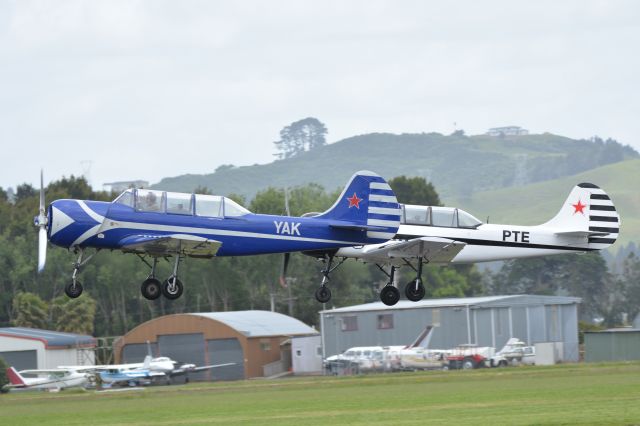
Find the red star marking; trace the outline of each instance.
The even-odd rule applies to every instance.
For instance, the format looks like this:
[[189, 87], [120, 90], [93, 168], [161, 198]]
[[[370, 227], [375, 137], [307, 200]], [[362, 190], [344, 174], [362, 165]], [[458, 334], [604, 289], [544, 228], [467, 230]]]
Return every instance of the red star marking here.
[[579, 200], [578, 203], [574, 204], [572, 204], [572, 208], [573, 206], [575, 210], [573, 214], [580, 213], [584, 215], [584, 208], [587, 206], [583, 204], [582, 205], [581, 200]]
[[354, 206], [359, 209], [359, 203], [363, 200], [360, 198], [358, 198], [356, 193], [354, 192], [353, 196], [349, 198], [350, 197], [345, 198], [348, 200], [349, 204], [349, 208], [354, 207]]

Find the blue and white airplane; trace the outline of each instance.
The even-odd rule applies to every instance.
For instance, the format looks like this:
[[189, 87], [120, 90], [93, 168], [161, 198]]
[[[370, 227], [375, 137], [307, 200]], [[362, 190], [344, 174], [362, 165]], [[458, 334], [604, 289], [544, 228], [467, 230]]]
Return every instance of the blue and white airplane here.
[[[65, 293], [73, 299], [81, 295], [83, 288], [77, 277], [79, 271], [94, 254], [85, 258], [85, 250], [92, 248], [97, 250], [108, 249], [137, 254], [152, 270], [140, 288], [144, 298], [154, 300], [162, 294], [169, 299], [177, 299], [183, 293], [183, 285], [178, 278], [178, 264], [184, 257], [211, 258], [215, 256], [239, 256], [272, 253], [307, 252], [326, 252], [337, 248], [382, 243], [394, 237], [399, 228], [402, 211], [392, 190], [385, 180], [373, 172], [361, 171], [354, 174], [333, 206], [324, 213], [310, 217], [297, 217], [254, 214], [227, 197], [218, 196], [169, 192], [144, 189], [128, 189], [112, 202], [64, 199], [54, 201], [46, 208], [41, 174], [40, 211], [34, 221], [39, 230], [39, 255], [38, 270], [42, 271], [45, 265], [47, 241], [75, 252], [79, 256], [74, 265], [71, 282], [65, 287]], [[158, 257], [175, 257], [172, 275], [162, 283], [154, 276]], [[326, 285], [331, 267], [332, 256], [328, 256], [329, 264], [325, 270], [322, 284], [316, 292], [316, 299], [323, 303], [330, 301], [331, 293]], [[144, 257], [152, 258], [151, 265]]]

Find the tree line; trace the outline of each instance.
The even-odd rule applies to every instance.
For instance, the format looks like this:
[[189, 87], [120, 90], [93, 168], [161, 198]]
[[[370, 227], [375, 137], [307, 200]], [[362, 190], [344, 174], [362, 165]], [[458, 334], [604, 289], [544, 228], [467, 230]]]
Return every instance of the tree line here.
[[[297, 253], [291, 256], [286, 280], [280, 280], [283, 255], [266, 255], [205, 260], [188, 259], [181, 265], [181, 278], [185, 285], [185, 292], [181, 299], [148, 301], [141, 296], [139, 286], [149, 273], [148, 267], [135, 256], [103, 250], [84, 267], [79, 277], [86, 290], [78, 299], [68, 300], [62, 291], [70, 279], [75, 255], [67, 250], [50, 247], [44, 273], [37, 274], [37, 232], [32, 219], [38, 209], [38, 192], [29, 185], [20, 185], [15, 192], [15, 199], [9, 200], [6, 192], [0, 188], [0, 266], [4, 273], [0, 275], [0, 326], [28, 326], [104, 336], [121, 335], [142, 322], [164, 314], [255, 309], [269, 310], [273, 304], [276, 311], [291, 315], [310, 325], [318, 326], [318, 311], [322, 308], [312, 295], [321, 281], [322, 264], [313, 258]], [[583, 298], [580, 315], [587, 320], [602, 318], [610, 325], [621, 324], [625, 318], [632, 319], [640, 306], [640, 261], [632, 253], [626, 258], [621, 273], [612, 274], [599, 252], [582, 255], [568, 255], [506, 262], [497, 272], [481, 271], [475, 265], [428, 266], [423, 269], [428, 298], [465, 297], [494, 294], [564, 294]], [[284, 214], [286, 198], [292, 216], [327, 210], [339, 195], [339, 190], [327, 191], [316, 183], [289, 189], [269, 188], [259, 193], [249, 202], [233, 197], [255, 213]], [[331, 275], [332, 302], [329, 308], [377, 301], [379, 290], [388, 279], [373, 265], [348, 260]], [[409, 204], [442, 205], [434, 187], [422, 178], [409, 178], [402, 176], [389, 181], [400, 202]], [[51, 183], [46, 189], [46, 200], [65, 198], [111, 200], [117, 195], [93, 191], [85, 179], [71, 176]], [[169, 276], [172, 263], [159, 262], [157, 275]], [[403, 267], [400, 271], [403, 285], [413, 279], [414, 271]]]

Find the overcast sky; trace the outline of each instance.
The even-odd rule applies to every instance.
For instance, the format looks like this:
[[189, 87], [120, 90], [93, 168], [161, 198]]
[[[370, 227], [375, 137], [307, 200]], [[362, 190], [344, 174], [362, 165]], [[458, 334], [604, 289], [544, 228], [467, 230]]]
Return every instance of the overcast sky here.
[[157, 182], [163, 177], [189, 173], [209, 173], [222, 164], [246, 165], [271, 162], [280, 128], [311, 115], [327, 124], [329, 142], [368, 132], [453, 132], [455, 123], [469, 134], [484, 133], [488, 127], [516, 124], [536, 133], [547, 131], [576, 138], [611, 137], [640, 149], [640, 2], [632, 1], [346, 1], [113, 1], [58, 1], [0, 0], [0, 186], [7, 188], [25, 182], [36, 184], [41, 166], [45, 168], [45, 182], [86, 171], [95, 189], [107, 181], [141, 179]]

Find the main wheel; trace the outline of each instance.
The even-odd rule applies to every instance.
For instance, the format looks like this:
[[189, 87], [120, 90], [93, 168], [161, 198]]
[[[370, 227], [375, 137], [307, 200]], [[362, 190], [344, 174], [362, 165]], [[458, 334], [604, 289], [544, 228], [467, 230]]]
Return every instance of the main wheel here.
[[476, 366], [476, 364], [472, 358], [464, 358], [462, 365], [462, 369], [466, 369], [464, 370], [470, 369], [474, 369]]
[[80, 282], [76, 280], [74, 283], [72, 280], [72, 282], [66, 285], [64, 290], [66, 295], [70, 298], [74, 299], [78, 297], [82, 294], [83, 290], [83, 287]]
[[331, 292], [329, 288], [323, 285], [318, 288], [315, 293], [315, 296], [318, 302], [322, 303], [326, 303], [330, 301], [331, 297]]
[[162, 294], [160, 281], [154, 278], [149, 278], [143, 282], [141, 286], [141, 292], [144, 297], [149, 300], [154, 300], [158, 298]]
[[380, 294], [380, 298], [383, 303], [388, 306], [393, 306], [398, 302], [400, 298], [400, 294], [399, 290], [395, 287], [388, 285], [381, 290]]
[[418, 282], [418, 285], [416, 289], [416, 280], [412, 280], [406, 285], [405, 290], [405, 295], [408, 300], [415, 302], [420, 301], [424, 297], [425, 293], [425, 288], [422, 282]]
[[182, 284], [180, 280], [176, 277], [171, 277], [164, 281], [162, 288], [162, 293], [167, 299], [174, 300], [179, 298], [182, 294], [184, 289]]

